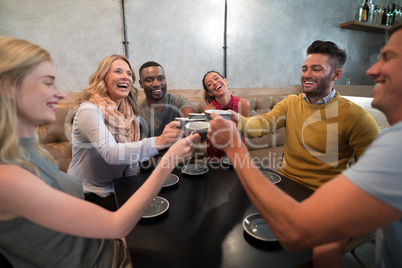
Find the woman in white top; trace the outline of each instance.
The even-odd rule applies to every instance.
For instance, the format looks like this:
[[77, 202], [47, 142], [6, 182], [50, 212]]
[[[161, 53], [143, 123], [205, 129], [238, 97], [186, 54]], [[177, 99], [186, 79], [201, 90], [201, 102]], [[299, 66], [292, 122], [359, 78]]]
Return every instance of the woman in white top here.
[[87, 199], [111, 210], [116, 210], [112, 186], [112, 179], [127, 176], [136, 175], [139, 167], [138, 163], [144, 161], [157, 154], [160, 150], [169, 146], [180, 138], [182, 133], [178, 122], [172, 122], [166, 126], [161, 136], [144, 139], [140, 140], [140, 127], [135, 113], [137, 90], [133, 85], [135, 81], [135, 75], [127, 58], [120, 55], [112, 55], [103, 59], [96, 70], [89, 79], [89, 84], [84, 91], [81, 103], [74, 116], [72, 135], [72, 159], [67, 173], [73, 175], [81, 181]]

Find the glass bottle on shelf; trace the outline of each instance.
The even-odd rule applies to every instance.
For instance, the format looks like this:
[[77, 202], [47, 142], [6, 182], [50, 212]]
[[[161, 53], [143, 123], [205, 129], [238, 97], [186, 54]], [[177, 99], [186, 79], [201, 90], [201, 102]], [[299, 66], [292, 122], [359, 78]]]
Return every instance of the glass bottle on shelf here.
[[368, 22], [373, 23], [374, 15], [374, 7], [373, 0], [369, 0], [368, 7], [369, 7], [368, 16]]
[[364, 3], [364, 5], [362, 7], [360, 21], [365, 22], [369, 21], [368, 20], [369, 14], [369, 8], [368, 1], [366, 0]]
[[377, 11], [378, 15], [378, 17], [375, 23], [377, 24], [381, 24], [384, 11], [381, 6], [380, 4]]
[[358, 7], [357, 12], [356, 20], [361, 21], [362, 21], [362, 17], [364, 2]]
[[397, 11], [396, 4], [394, 3], [393, 2], [391, 12], [391, 16], [389, 24], [389, 26], [393, 25], [394, 22], [396, 17]]
[[395, 17], [395, 22], [402, 22], [402, 10], [400, 5], [398, 5], [397, 8], [396, 16]]
[[383, 14], [382, 16], [381, 23], [382, 25], [386, 25], [387, 22], [387, 18], [388, 12], [387, 8], [384, 8]]
[[397, 7], [396, 3], [393, 3], [392, 19], [392, 24], [393, 24], [397, 21], [399, 21], [400, 8], [399, 4]]
[[372, 23], [378, 24], [379, 16], [379, 12], [378, 7], [376, 4], [373, 11], [373, 18]]
[[367, 22], [368, 16], [367, 8], [368, 8], [367, 0], [363, 0], [362, 5], [358, 8], [357, 19], [358, 21]]
[[393, 16], [392, 14], [392, 10], [390, 6], [389, 5], [387, 9], [388, 13], [387, 11], [386, 23], [385, 25], [387, 26], [391, 26], [392, 24], [392, 20]]

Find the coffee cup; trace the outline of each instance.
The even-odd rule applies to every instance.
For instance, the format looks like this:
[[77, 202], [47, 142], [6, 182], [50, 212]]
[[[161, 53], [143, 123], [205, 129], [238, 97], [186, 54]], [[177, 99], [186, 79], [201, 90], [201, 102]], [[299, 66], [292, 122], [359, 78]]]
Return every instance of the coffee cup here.
[[185, 126], [187, 123], [195, 121], [194, 119], [190, 119], [186, 117], [179, 117], [175, 118], [175, 121], [179, 121], [181, 124], [181, 129], [184, 130], [185, 130]]
[[205, 114], [203, 113], [189, 113], [188, 116], [189, 119], [191, 119], [204, 120], [205, 122]]
[[195, 121], [197, 122], [191, 122], [186, 124], [185, 127], [186, 134], [187, 136], [191, 134], [193, 132], [198, 133], [201, 137], [201, 142], [204, 142], [207, 138], [207, 133], [208, 129], [210, 126], [211, 125], [207, 122]]
[[206, 121], [212, 120], [211, 119], [211, 114], [213, 113], [218, 114], [224, 118], [228, 120], [231, 120], [231, 113], [229, 111], [225, 110], [218, 110], [210, 109], [205, 111]]

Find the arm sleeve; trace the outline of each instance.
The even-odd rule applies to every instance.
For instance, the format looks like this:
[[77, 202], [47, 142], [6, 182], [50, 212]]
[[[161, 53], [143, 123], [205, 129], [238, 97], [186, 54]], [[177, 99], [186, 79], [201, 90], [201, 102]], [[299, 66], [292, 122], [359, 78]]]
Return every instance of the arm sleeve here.
[[[158, 153], [156, 146], [156, 138], [147, 138], [136, 142], [126, 143], [117, 143], [116, 141], [105, 125], [103, 115], [96, 106], [92, 107], [87, 106], [79, 111], [76, 120], [77, 128], [82, 136], [93, 146], [107, 163], [113, 165], [128, 165], [134, 162], [141, 162], [147, 160]], [[76, 143], [75, 146], [79, 146]]]
[[174, 99], [174, 106], [179, 107], [177, 108], [182, 109], [184, 107], [189, 106], [187, 107], [192, 107], [190, 103], [187, 98], [181, 95], [173, 95]]
[[241, 135], [250, 138], [254, 138], [263, 136], [270, 133], [274, 132], [278, 129], [284, 127], [286, 124], [286, 118], [288, 102], [288, 99], [284, 99], [273, 107], [273, 109], [269, 112], [264, 114], [251, 117], [245, 117], [239, 114], [240, 116], [240, 120], [237, 126], [238, 130], [240, 131]]
[[377, 124], [375, 120], [370, 113], [364, 110], [361, 116], [357, 121], [355, 125], [352, 130], [352, 132], [349, 138], [349, 143], [356, 157], [359, 159], [366, 149], [372, 143], [379, 133]]
[[358, 162], [348, 169], [344, 171], [344, 175], [353, 183], [364, 191], [377, 198], [402, 211], [402, 193], [400, 189], [402, 189], [402, 167], [399, 160], [402, 159], [402, 143], [400, 142], [400, 138], [402, 131], [402, 124], [399, 124], [399, 132], [395, 131], [388, 131], [379, 136], [367, 150]]

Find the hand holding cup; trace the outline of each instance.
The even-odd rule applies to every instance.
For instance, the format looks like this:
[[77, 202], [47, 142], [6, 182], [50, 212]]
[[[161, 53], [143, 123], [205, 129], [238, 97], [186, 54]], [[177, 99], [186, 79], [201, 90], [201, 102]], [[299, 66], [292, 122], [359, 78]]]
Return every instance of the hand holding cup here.
[[197, 121], [195, 122], [191, 122], [186, 124], [186, 135], [190, 135], [192, 133], [197, 133], [199, 134], [201, 138], [201, 142], [203, 142], [207, 139], [207, 135], [208, 129], [210, 126], [209, 122]]
[[180, 122], [177, 121], [173, 121], [168, 124], [165, 127], [161, 135], [156, 138], [156, 142], [157, 148], [158, 150], [166, 148], [183, 137], [183, 132], [180, 128]]
[[212, 120], [210, 122], [210, 127], [208, 131], [207, 137], [213, 145], [217, 148], [225, 151], [229, 148], [241, 147], [242, 143], [241, 138], [235, 123], [231, 121], [223, 119], [220, 115], [216, 114], [211, 115]]
[[193, 133], [188, 136], [181, 139], [172, 145], [169, 149], [164, 155], [163, 158], [165, 158], [171, 167], [175, 167], [179, 164], [189, 159], [193, 156], [194, 152], [195, 145], [199, 144], [201, 140], [200, 136], [195, 133]]

